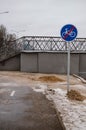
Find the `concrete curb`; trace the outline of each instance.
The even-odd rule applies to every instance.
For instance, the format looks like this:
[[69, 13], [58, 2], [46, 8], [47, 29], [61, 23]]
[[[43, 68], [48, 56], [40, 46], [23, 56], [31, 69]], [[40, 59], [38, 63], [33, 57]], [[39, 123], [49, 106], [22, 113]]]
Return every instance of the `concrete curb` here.
[[[66, 130], [66, 128], [63, 122], [59, 112], [57, 109], [55, 104], [51, 96], [47, 93], [46, 95], [45, 93], [45, 97], [47, 94], [50, 96], [50, 100], [52, 103], [55, 109], [57, 117], [63, 129], [64, 130]], [[49, 100], [48, 97], [47, 99]]]
[[63, 122], [59, 112], [56, 108], [56, 106], [53, 100], [52, 101], [56, 111], [57, 115], [59, 121], [62, 126], [63, 130], [66, 130], [66, 128]]
[[86, 80], [83, 78], [75, 74], [73, 74], [73, 76], [81, 80], [82, 83], [86, 84]]

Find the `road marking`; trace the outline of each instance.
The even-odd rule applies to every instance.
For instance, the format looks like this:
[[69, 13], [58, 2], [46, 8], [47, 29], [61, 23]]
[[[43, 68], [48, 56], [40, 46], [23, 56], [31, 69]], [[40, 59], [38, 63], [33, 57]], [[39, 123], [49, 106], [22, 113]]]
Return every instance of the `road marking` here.
[[16, 91], [12, 91], [10, 95], [10, 96], [14, 96], [15, 92]]

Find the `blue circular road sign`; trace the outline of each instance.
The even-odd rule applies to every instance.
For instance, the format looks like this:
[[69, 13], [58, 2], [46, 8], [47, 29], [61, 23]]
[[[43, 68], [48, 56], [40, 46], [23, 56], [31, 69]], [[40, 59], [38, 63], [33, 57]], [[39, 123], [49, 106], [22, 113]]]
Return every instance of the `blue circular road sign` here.
[[70, 24], [66, 24], [68, 25], [63, 26], [60, 33], [61, 37], [66, 41], [70, 41], [74, 40], [77, 36], [78, 31], [77, 30], [77, 29], [74, 25]]

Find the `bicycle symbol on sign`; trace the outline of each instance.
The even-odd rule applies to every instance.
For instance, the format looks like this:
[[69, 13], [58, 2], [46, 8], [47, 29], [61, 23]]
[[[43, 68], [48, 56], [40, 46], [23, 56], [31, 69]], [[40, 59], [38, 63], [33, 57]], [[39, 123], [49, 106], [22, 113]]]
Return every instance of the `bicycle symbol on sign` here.
[[64, 29], [66, 30], [62, 33], [62, 37], [65, 37], [67, 35], [71, 37], [75, 37], [76, 35], [77, 34], [73, 31], [69, 32], [71, 31], [67, 28]]

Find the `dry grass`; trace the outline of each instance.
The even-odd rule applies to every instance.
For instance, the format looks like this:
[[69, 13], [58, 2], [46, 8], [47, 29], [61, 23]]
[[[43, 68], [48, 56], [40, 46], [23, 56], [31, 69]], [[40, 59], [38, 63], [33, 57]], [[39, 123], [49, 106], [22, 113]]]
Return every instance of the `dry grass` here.
[[43, 76], [38, 78], [40, 79], [38, 80], [45, 82], [54, 82], [52, 83], [57, 82], [64, 82], [64, 80], [58, 77], [54, 76]]
[[86, 97], [80, 94], [81, 93], [75, 90], [70, 90], [67, 94], [68, 98], [72, 100], [83, 101], [85, 98], [86, 100]]

